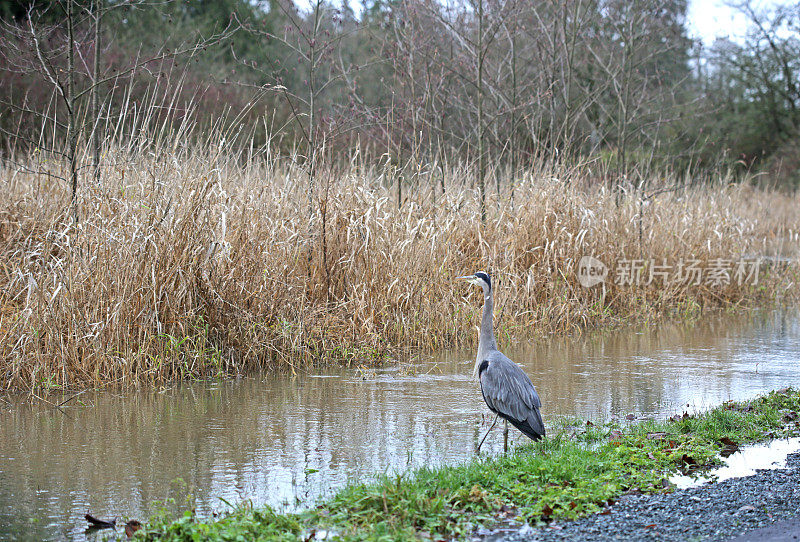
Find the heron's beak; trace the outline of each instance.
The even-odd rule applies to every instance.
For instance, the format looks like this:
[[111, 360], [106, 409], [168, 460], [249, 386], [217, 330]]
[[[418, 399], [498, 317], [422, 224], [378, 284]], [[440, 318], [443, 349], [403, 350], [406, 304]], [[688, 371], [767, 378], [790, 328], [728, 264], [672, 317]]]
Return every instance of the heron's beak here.
[[474, 275], [468, 275], [470, 276], [465, 276], [455, 277], [460, 280], [465, 280], [471, 284], [475, 285], [476, 283], [477, 285], [476, 278]]

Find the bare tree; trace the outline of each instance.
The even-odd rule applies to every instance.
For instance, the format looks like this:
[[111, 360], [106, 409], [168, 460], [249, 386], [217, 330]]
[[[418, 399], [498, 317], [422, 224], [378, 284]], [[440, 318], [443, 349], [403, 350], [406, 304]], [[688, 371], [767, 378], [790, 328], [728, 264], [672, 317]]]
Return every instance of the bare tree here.
[[[8, 70], [21, 74], [36, 76], [50, 87], [56, 99], [56, 107], [38, 111], [12, 101], [0, 99], [1, 104], [18, 113], [38, 119], [42, 134], [50, 128], [54, 134], [64, 134], [61, 143], [56, 136], [48, 141], [42, 137], [35, 138], [3, 130], [7, 136], [23, 141], [66, 159], [68, 171], [66, 177], [47, 172], [37, 171], [66, 181], [70, 188], [70, 202], [74, 223], [79, 221], [78, 199], [79, 179], [78, 147], [88, 128], [91, 128], [92, 158], [95, 179], [99, 178], [100, 135], [99, 130], [100, 115], [99, 92], [103, 85], [134, 74], [138, 70], [165, 60], [192, 55], [233, 35], [235, 28], [230, 26], [212, 35], [185, 42], [174, 48], [165, 47], [144, 58], [138, 58], [123, 69], [108, 73], [101, 73], [100, 55], [101, 19], [108, 7], [98, 0], [86, 6], [73, 0], [60, 0], [41, 10], [29, 9], [24, 23], [2, 22], [2, 27], [9, 39], [3, 41], [0, 50]], [[83, 70], [75, 60], [92, 41], [94, 53], [92, 68], [83, 60]], [[63, 15], [64, 25], [47, 22], [48, 10], [60, 10]], [[81, 107], [88, 98], [88, 115], [82, 114]], [[66, 121], [60, 120], [58, 112], [63, 109]]]

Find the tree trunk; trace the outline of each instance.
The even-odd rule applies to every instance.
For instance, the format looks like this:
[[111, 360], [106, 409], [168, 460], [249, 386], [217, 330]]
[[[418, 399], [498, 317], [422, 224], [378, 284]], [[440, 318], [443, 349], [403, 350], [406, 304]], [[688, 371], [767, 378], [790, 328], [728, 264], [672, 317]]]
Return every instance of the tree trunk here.
[[69, 166], [69, 170], [71, 189], [71, 203], [74, 223], [77, 224], [79, 219], [77, 194], [78, 186], [77, 155], [77, 148], [78, 136], [76, 126], [76, 121], [74, 81], [74, 74], [75, 70], [74, 63], [75, 50], [73, 20], [73, 2], [70, 0], [67, 4], [68, 50], [67, 97], [66, 96], [68, 119], [67, 142], [67, 157]]
[[478, 165], [480, 204], [480, 215], [482, 224], [486, 222], [485, 175], [486, 169], [486, 161], [484, 145], [484, 118], [483, 87], [483, 67], [484, 58], [483, 43], [484, 21], [484, 0], [478, 0], [478, 40], [477, 63], [478, 119]]
[[100, 179], [100, 136], [99, 131], [100, 119], [98, 101], [98, 96], [99, 90], [98, 86], [99, 74], [100, 41], [101, 31], [101, 21], [103, 14], [103, 5], [102, 0], [94, 0], [94, 13], [95, 17], [94, 40], [93, 86], [91, 92], [91, 117], [93, 124], [92, 141], [93, 161], [94, 179], [95, 185], [99, 185]]

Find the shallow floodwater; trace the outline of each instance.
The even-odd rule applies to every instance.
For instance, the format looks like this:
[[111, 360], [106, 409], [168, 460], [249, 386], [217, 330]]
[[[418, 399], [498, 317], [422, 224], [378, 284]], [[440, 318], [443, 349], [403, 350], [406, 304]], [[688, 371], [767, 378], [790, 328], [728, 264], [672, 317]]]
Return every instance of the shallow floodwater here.
[[[475, 445], [490, 421], [477, 384], [471, 379], [473, 351], [445, 353], [375, 370], [338, 370], [294, 376], [270, 375], [232, 381], [185, 385], [165, 390], [129, 393], [85, 393], [58, 410], [43, 402], [32, 404], [0, 398], [0, 539], [91, 539], [82, 516], [88, 511], [101, 518], [126, 517], [146, 520], [155, 500], [191, 496], [200, 516], [246, 500], [291, 510], [329, 494], [349, 481], [365, 480], [378, 473], [399, 473], [418, 466], [460, 462], [473, 457]], [[796, 312], [783, 311], [741, 316], [714, 317], [689, 326], [669, 324], [638, 332], [629, 331], [501, 345], [508, 355], [524, 366], [542, 396], [544, 419], [565, 415], [602, 420], [614, 416], [665, 416], [675, 412], [701, 410], [731, 399], [747, 399], [767, 390], [800, 384], [800, 320]], [[489, 454], [502, 450], [502, 430], [496, 428], [483, 447]], [[512, 439], [521, 443], [525, 438], [511, 428]]]

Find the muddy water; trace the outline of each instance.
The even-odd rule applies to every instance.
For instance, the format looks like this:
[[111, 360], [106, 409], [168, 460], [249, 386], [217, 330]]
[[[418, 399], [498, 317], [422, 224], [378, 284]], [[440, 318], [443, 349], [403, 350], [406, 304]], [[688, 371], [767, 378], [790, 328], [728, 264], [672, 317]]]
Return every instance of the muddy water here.
[[[82, 516], [89, 509], [95, 516], [145, 519], [152, 510], [152, 501], [192, 495], [198, 514], [205, 515], [245, 500], [290, 510], [324, 496], [349, 481], [366, 479], [377, 473], [403, 472], [416, 466], [460, 462], [473, 456], [474, 447], [488, 422], [477, 383], [471, 380], [472, 351], [446, 353], [378, 370], [343, 370], [292, 377], [269, 375], [235, 381], [188, 385], [156, 392], [83, 394], [59, 410], [41, 402], [32, 405], [0, 398], [0, 539], [91, 539]], [[544, 419], [567, 415], [600, 420], [613, 416], [663, 416], [677, 411], [703, 409], [729, 399], [745, 399], [766, 390], [800, 384], [800, 320], [796, 313], [774, 313], [709, 319], [692, 326], [666, 325], [645, 331], [598, 334], [582, 338], [555, 338], [530, 344], [500, 345], [529, 372], [542, 397]], [[502, 432], [496, 430], [483, 446], [491, 453], [502, 449]]]

